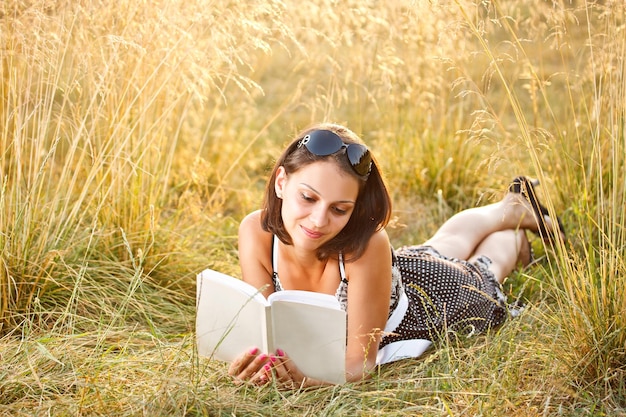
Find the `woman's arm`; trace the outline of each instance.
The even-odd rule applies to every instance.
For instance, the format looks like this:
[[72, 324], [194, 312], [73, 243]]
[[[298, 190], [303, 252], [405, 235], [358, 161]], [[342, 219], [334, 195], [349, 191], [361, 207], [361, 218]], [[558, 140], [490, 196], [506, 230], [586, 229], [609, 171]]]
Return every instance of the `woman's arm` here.
[[348, 288], [348, 334], [346, 356], [346, 377], [348, 381], [356, 381], [367, 378], [376, 365], [376, 359], [379, 344], [388, 317], [391, 292], [391, 248], [388, 236], [383, 229], [373, 235], [364, 254], [356, 261], [346, 265], [349, 283]]
[[263, 288], [262, 294], [267, 298], [275, 290], [272, 284], [271, 271], [271, 255], [272, 235], [262, 229], [260, 221], [261, 211], [259, 210], [247, 215], [241, 222], [239, 227], [238, 244], [238, 250], [240, 266], [243, 281], [248, 283], [259, 289]]
[[[241, 222], [239, 227], [238, 248], [240, 266], [243, 280], [258, 289], [262, 289], [262, 294], [267, 297], [274, 292], [270, 271], [271, 265], [271, 235], [262, 229], [260, 221], [260, 211], [256, 211], [247, 215]], [[267, 382], [263, 380], [271, 358], [265, 354], [261, 354], [257, 346], [250, 346], [248, 351], [243, 353], [229, 365], [229, 373], [236, 381], [260, 384]], [[269, 259], [270, 264], [266, 263]]]

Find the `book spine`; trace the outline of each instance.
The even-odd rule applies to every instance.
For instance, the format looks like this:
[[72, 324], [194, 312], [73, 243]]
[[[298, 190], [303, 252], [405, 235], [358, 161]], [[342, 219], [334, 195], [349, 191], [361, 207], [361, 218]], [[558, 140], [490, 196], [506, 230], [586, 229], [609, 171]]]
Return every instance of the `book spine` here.
[[275, 350], [274, 335], [273, 331], [271, 306], [267, 305], [269, 306], [265, 306], [264, 313], [265, 311], [265, 317], [264, 324], [265, 328], [263, 332], [264, 338], [264, 342], [263, 351], [268, 354], [272, 354]]

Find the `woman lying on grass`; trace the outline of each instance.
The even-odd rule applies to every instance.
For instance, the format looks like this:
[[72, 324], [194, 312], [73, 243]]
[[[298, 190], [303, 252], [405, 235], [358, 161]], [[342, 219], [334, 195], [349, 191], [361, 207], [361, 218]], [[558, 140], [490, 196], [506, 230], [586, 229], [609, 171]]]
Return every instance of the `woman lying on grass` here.
[[[264, 296], [283, 289], [305, 290], [336, 295], [347, 314], [346, 379], [354, 382], [366, 378], [377, 365], [422, 354], [431, 342], [451, 331], [482, 331], [502, 323], [510, 313], [500, 284], [519, 264], [528, 265], [533, 257], [525, 229], [539, 234], [545, 239], [564, 238], [561, 222], [553, 222], [537, 200], [532, 183], [524, 177], [515, 178], [501, 202], [460, 212], [444, 223], [434, 236], [421, 245], [393, 249], [384, 228], [391, 216], [391, 200], [375, 159], [354, 133], [341, 125], [321, 124], [303, 131], [286, 149], [277, 161], [267, 185], [263, 208], [248, 215], [241, 223], [239, 234], [239, 256], [243, 280], [264, 291]], [[278, 351], [267, 355], [252, 347], [231, 363], [228, 373], [236, 380], [258, 384], [275, 383], [286, 388], [309, 387], [325, 384], [303, 374], [289, 359], [289, 352]]]

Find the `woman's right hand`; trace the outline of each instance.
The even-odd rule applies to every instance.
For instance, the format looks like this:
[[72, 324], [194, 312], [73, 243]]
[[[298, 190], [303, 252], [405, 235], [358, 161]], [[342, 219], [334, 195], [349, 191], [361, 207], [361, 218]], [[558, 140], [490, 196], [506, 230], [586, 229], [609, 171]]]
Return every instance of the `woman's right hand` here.
[[259, 349], [254, 347], [231, 362], [228, 372], [231, 377], [235, 380], [235, 383], [241, 383], [248, 382], [257, 385], [262, 385], [268, 382], [271, 377], [271, 370], [270, 357], [266, 354], [260, 353]]

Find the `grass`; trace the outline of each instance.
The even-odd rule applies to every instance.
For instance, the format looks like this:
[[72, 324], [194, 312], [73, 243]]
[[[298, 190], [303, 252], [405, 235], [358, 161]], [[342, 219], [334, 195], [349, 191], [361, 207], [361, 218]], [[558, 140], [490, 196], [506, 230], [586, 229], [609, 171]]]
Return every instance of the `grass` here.
[[[317, 1], [184, 1], [57, 2], [8, 0], [0, 8], [0, 415], [460, 415], [573, 416], [626, 415], [626, 310], [624, 208], [626, 202], [624, 52], [626, 45], [624, 4], [615, 1], [541, 0], [349, 2]], [[280, 149], [298, 129], [317, 121], [342, 121], [365, 138], [385, 170], [396, 207], [389, 233], [395, 246], [421, 242], [456, 210], [497, 200], [510, 179], [521, 173], [540, 178], [542, 197], [552, 212], [561, 214], [569, 234], [568, 244], [547, 250], [533, 240], [540, 262], [529, 270], [517, 272], [504, 285], [510, 297], [528, 303], [523, 315], [489, 334], [443, 342], [421, 358], [384, 366], [371, 381], [308, 391], [283, 391], [232, 385], [224, 364], [198, 357], [194, 348], [195, 273], [209, 267], [238, 276], [237, 221], [259, 206], [265, 177]]]

